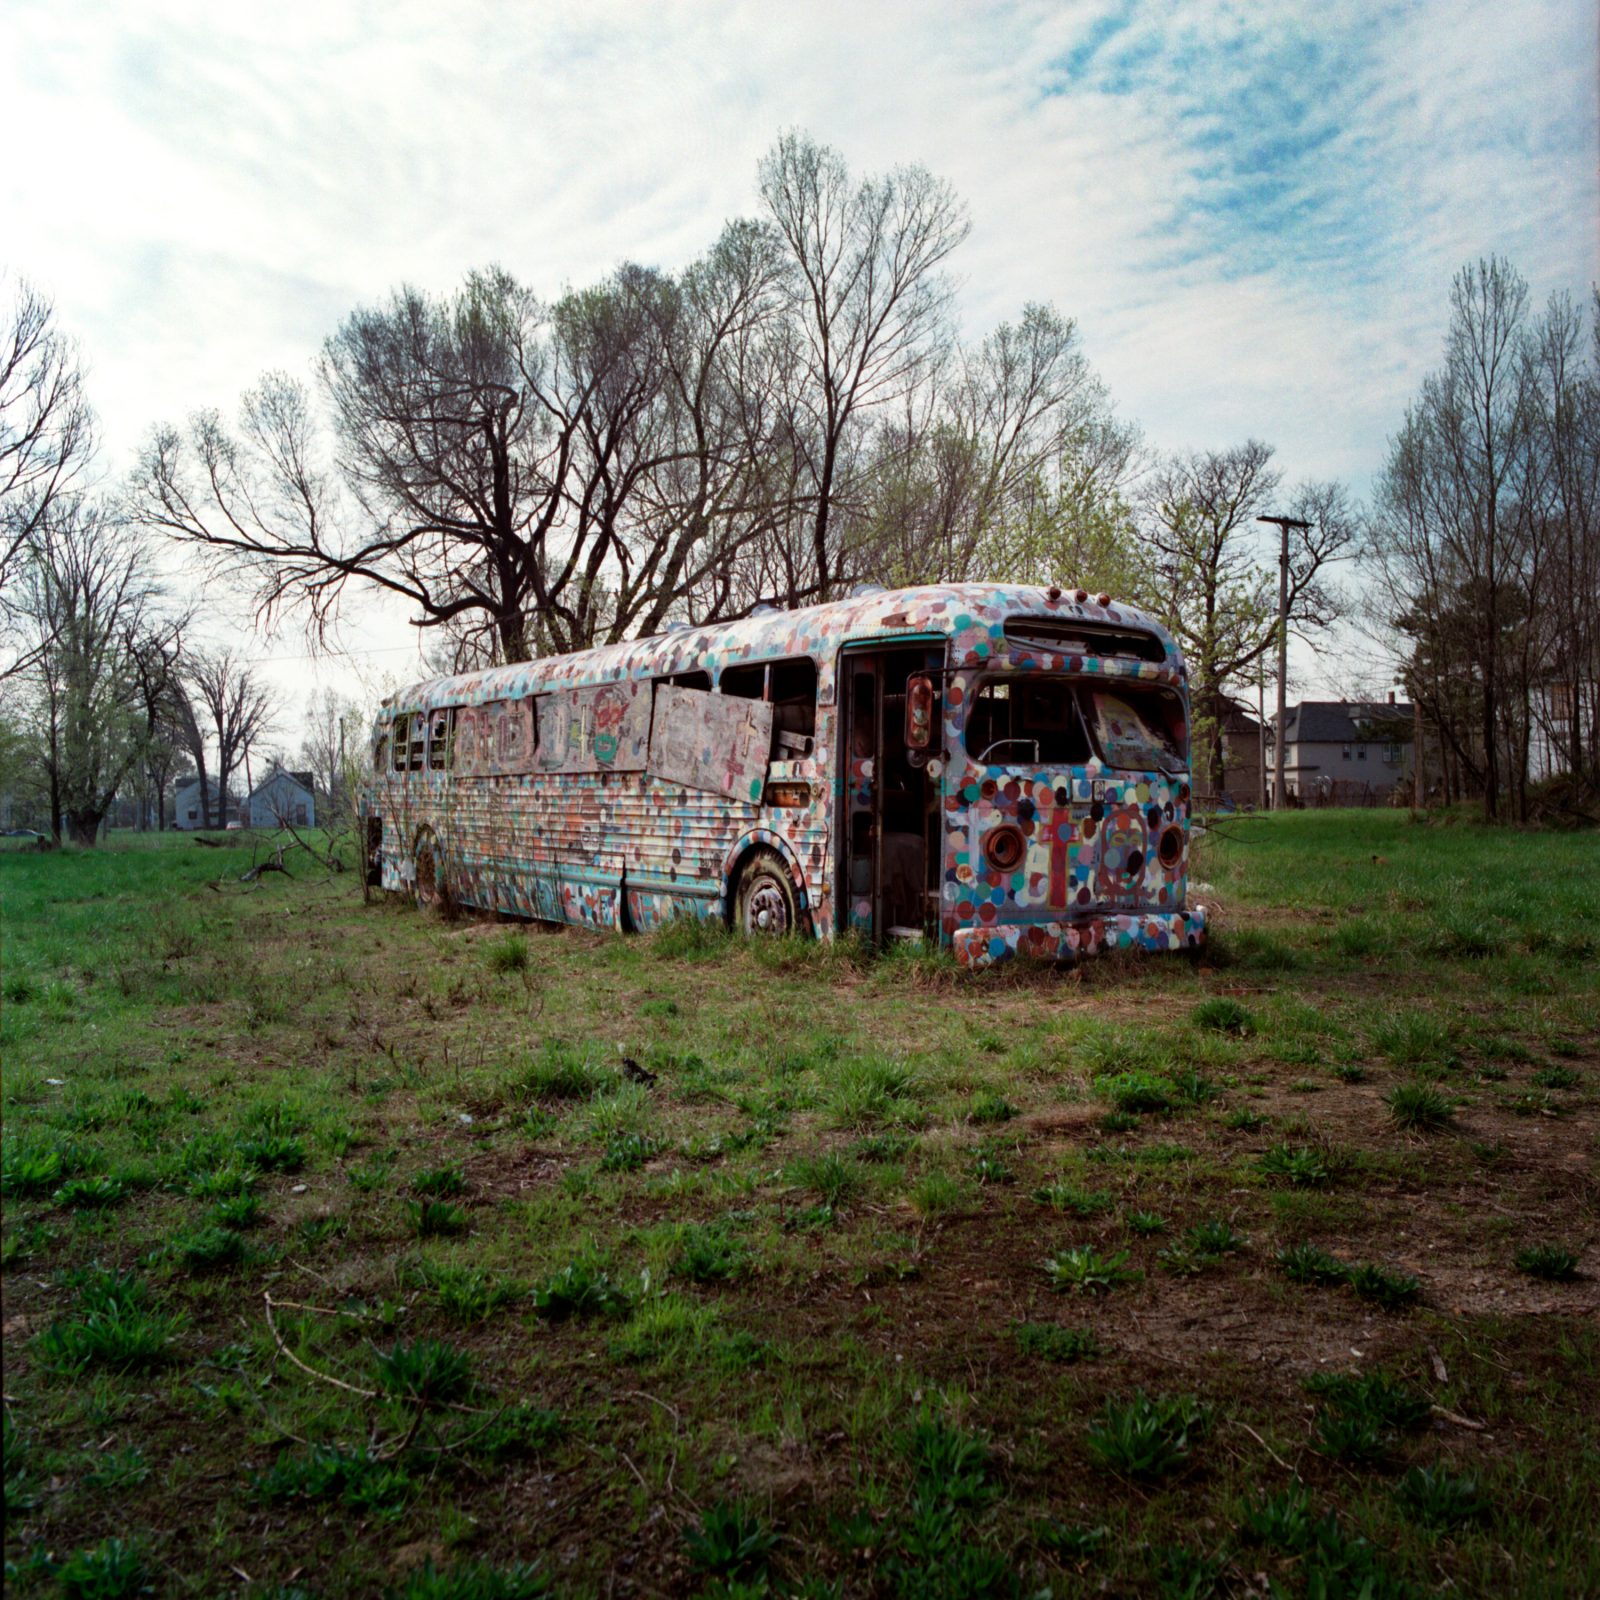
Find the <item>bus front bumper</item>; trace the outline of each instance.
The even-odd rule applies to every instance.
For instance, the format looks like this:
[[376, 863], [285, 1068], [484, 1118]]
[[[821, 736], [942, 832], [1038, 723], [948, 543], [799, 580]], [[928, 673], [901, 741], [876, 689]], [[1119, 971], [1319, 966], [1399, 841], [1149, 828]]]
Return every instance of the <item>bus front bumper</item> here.
[[1205, 941], [1206, 911], [1202, 905], [1182, 911], [1109, 913], [1089, 918], [1030, 924], [1001, 924], [957, 929], [951, 938], [957, 963], [973, 969], [982, 969], [1019, 956], [1061, 963], [1116, 950], [1175, 951], [1200, 948]]

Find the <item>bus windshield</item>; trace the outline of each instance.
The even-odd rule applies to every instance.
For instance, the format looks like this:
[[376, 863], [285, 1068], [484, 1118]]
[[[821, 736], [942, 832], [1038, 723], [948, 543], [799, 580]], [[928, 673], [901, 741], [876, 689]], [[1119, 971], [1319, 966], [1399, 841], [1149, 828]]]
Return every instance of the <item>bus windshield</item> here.
[[1010, 765], [1082, 765], [1092, 753], [1072, 682], [1065, 678], [1028, 675], [1009, 678], [988, 678], [978, 687], [966, 720], [965, 739], [968, 755], [981, 764]]
[[1117, 690], [1090, 689], [1089, 696], [1094, 715], [1095, 734], [1104, 760], [1115, 769], [1184, 771], [1182, 723], [1177, 703], [1170, 695], [1120, 686]]

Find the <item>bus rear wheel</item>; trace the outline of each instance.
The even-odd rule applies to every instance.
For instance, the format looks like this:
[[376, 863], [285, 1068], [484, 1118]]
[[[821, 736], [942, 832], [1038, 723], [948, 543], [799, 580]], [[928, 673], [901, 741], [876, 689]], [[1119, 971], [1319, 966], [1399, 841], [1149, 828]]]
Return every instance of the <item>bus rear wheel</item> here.
[[803, 931], [804, 915], [800, 907], [798, 895], [786, 864], [776, 852], [763, 849], [752, 854], [741, 873], [735, 903], [735, 927], [746, 936], [783, 936]]
[[430, 829], [424, 828], [417, 837], [414, 852], [414, 895], [419, 907], [449, 910], [450, 898], [444, 872], [443, 851], [439, 837]]

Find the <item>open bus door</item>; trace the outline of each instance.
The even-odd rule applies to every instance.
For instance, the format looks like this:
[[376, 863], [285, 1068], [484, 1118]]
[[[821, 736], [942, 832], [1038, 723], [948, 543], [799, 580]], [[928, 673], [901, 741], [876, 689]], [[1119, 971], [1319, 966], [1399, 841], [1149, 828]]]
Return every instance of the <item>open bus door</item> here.
[[[842, 909], [839, 924], [879, 945], [891, 938], [938, 937], [939, 783], [927, 773], [928, 751], [909, 750], [904, 736], [907, 681], [918, 674], [939, 673], [943, 666], [943, 647], [920, 645], [887, 649], [847, 649], [841, 660], [842, 696], [840, 769], [844, 776], [839, 876]], [[933, 755], [938, 753], [939, 723], [935, 706]]]

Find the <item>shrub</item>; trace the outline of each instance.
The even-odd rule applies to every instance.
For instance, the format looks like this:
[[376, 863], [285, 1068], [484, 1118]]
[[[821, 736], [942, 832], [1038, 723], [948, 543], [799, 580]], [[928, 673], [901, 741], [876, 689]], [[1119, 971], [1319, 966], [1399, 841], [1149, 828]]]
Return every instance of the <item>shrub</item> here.
[[674, 1270], [696, 1282], [723, 1282], [735, 1280], [747, 1270], [749, 1262], [747, 1247], [724, 1224], [696, 1225], [690, 1224], [680, 1231], [677, 1251], [673, 1263]]
[[390, 1350], [376, 1352], [377, 1385], [380, 1391], [392, 1398], [423, 1406], [443, 1404], [464, 1398], [472, 1386], [470, 1359], [466, 1354], [438, 1340], [421, 1339], [411, 1342], [397, 1342]]
[[91, 1549], [77, 1551], [55, 1571], [55, 1581], [64, 1600], [117, 1600], [144, 1592], [148, 1587], [148, 1575], [143, 1556], [137, 1544], [112, 1537]]
[[1109, 1209], [1114, 1201], [1107, 1192], [1086, 1190], [1065, 1180], [1061, 1180], [1031, 1192], [1031, 1199], [1059, 1211], [1069, 1211], [1081, 1217], [1088, 1217]]
[[184, 1323], [180, 1313], [162, 1313], [150, 1308], [148, 1288], [133, 1275], [122, 1275], [94, 1268], [78, 1279], [77, 1316], [57, 1320], [39, 1336], [37, 1347], [45, 1364], [63, 1372], [77, 1372], [95, 1364], [122, 1371], [153, 1367], [171, 1358], [171, 1342]]
[[521, 972], [529, 966], [530, 950], [527, 937], [511, 930], [498, 937], [484, 942], [483, 950], [490, 970], [502, 973]]
[[614, 1281], [598, 1263], [589, 1259], [579, 1259], [560, 1269], [534, 1288], [533, 1295], [536, 1310], [540, 1316], [552, 1321], [595, 1316], [625, 1316], [632, 1310], [632, 1298], [628, 1291]]
[[1399, 1128], [1431, 1132], [1444, 1126], [1452, 1119], [1453, 1102], [1438, 1090], [1425, 1083], [1408, 1083], [1395, 1086], [1384, 1098], [1392, 1119]]
[[468, 1560], [443, 1568], [436, 1567], [431, 1558], [407, 1576], [403, 1585], [389, 1591], [394, 1600], [536, 1600], [551, 1593], [551, 1580], [538, 1564], [517, 1562], [505, 1567], [496, 1567], [487, 1562]]
[[418, 1195], [444, 1199], [452, 1198], [463, 1194], [467, 1186], [462, 1167], [453, 1165], [419, 1171], [411, 1181], [411, 1189]]
[[172, 1241], [172, 1249], [188, 1271], [199, 1273], [214, 1271], [240, 1264], [247, 1258], [249, 1247], [238, 1231], [231, 1226], [214, 1224], [177, 1237]]
[[76, 1208], [109, 1208], [120, 1204], [127, 1198], [129, 1191], [128, 1185], [120, 1179], [109, 1176], [71, 1178], [57, 1190], [54, 1198], [58, 1204]]
[[1446, 1529], [1460, 1526], [1480, 1518], [1485, 1509], [1480, 1497], [1478, 1481], [1470, 1475], [1455, 1476], [1442, 1466], [1414, 1466], [1405, 1473], [1397, 1488], [1397, 1498], [1409, 1514], [1430, 1527]]
[[1319, 1247], [1309, 1243], [1300, 1243], [1280, 1248], [1275, 1258], [1291, 1282], [1319, 1285], [1335, 1285], [1345, 1283], [1349, 1270], [1346, 1264]]
[[1255, 1031], [1255, 1020], [1250, 1011], [1237, 1001], [1228, 997], [1219, 996], [1207, 999], [1194, 1007], [1190, 1014], [1190, 1020], [1195, 1026], [1213, 1031], [1242, 1036]]
[[1118, 1111], [1127, 1114], [1161, 1113], [1171, 1110], [1177, 1091], [1170, 1079], [1142, 1072], [1118, 1073], [1097, 1081], [1096, 1088]]
[[1086, 1440], [1087, 1450], [1096, 1463], [1108, 1470], [1137, 1479], [1153, 1479], [1168, 1475], [1189, 1460], [1192, 1442], [1203, 1434], [1209, 1423], [1209, 1411], [1192, 1396], [1150, 1397], [1141, 1389], [1127, 1402], [1108, 1397], [1099, 1418], [1090, 1424]]
[[1121, 1251], [1104, 1257], [1091, 1245], [1081, 1245], [1068, 1248], [1045, 1260], [1044, 1266], [1053, 1286], [1056, 1290], [1084, 1293], [1107, 1292], [1119, 1284], [1137, 1280], [1140, 1274], [1126, 1269], [1129, 1252]]
[[766, 1566], [778, 1538], [752, 1508], [719, 1501], [705, 1512], [699, 1525], [684, 1529], [684, 1541], [691, 1563], [701, 1571], [722, 1577], [731, 1578], [760, 1571]]
[[1352, 1267], [1347, 1274], [1347, 1280], [1358, 1295], [1374, 1301], [1387, 1310], [1396, 1310], [1415, 1301], [1421, 1294], [1421, 1281], [1412, 1275], [1393, 1272], [1374, 1264], [1367, 1263]]
[[1281, 1178], [1294, 1187], [1320, 1187], [1332, 1181], [1332, 1171], [1324, 1153], [1313, 1147], [1293, 1147], [1286, 1144], [1278, 1144], [1273, 1146], [1260, 1157], [1258, 1164], [1260, 1170], [1268, 1176]]
[[423, 1238], [456, 1235], [466, 1230], [469, 1224], [468, 1215], [464, 1208], [448, 1201], [434, 1199], [408, 1200], [404, 1208], [407, 1224], [414, 1233]]
[[1543, 1243], [1518, 1250], [1513, 1260], [1517, 1269], [1531, 1276], [1550, 1281], [1565, 1282], [1577, 1278], [1578, 1256], [1572, 1252], [1553, 1244]]
[[1060, 1363], [1069, 1363], [1092, 1358], [1100, 1353], [1099, 1343], [1092, 1330], [1068, 1328], [1052, 1323], [1024, 1323], [1013, 1324], [1012, 1333], [1019, 1350], [1024, 1354]]

